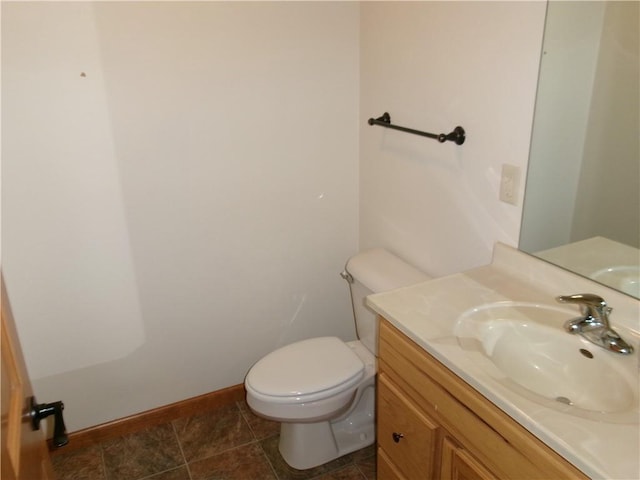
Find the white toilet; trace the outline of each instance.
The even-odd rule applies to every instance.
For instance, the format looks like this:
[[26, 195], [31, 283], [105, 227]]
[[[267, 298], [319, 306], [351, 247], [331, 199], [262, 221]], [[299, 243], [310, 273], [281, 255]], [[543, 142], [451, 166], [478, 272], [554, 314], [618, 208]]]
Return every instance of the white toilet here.
[[248, 406], [259, 416], [281, 422], [279, 450], [285, 461], [296, 469], [312, 468], [369, 445], [375, 441], [375, 384], [377, 343], [377, 322], [375, 314], [365, 306], [365, 297], [370, 294], [389, 290], [428, 280], [429, 277], [383, 249], [378, 248], [363, 252], [349, 259], [342, 275], [349, 283], [359, 341], [345, 342], [336, 337], [320, 337], [299, 341], [271, 352], [252, 366], [245, 379]]

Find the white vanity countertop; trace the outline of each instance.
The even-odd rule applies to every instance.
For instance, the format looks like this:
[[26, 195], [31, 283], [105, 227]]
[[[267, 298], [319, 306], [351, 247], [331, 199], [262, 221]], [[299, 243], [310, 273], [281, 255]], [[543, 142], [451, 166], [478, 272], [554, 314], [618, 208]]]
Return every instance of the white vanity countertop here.
[[[612, 327], [625, 327], [624, 338], [637, 345], [640, 337], [640, 301], [614, 291], [498, 243], [495, 250], [493, 263], [488, 266], [367, 297], [367, 304], [532, 433], [591, 478], [633, 480], [640, 479], [640, 418], [630, 423], [614, 423], [579, 417], [546, 407], [508, 389], [475, 364], [461, 347], [453, 333], [453, 327], [461, 313], [483, 304], [508, 300], [554, 305], [556, 296], [579, 293], [594, 293], [603, 297], [614, 310], [611, 319]], [[638, 350], [632, 354], [638, 358]]]

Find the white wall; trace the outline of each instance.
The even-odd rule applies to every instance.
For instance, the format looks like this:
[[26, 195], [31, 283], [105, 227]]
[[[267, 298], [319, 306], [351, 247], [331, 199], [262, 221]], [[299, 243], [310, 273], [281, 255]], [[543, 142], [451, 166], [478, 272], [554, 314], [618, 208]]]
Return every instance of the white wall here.
[[[456, 272], [489, 262], [493, 245], [497, 240], [516, 247], [518, 241], [524, 180], [527, 163], [546, 2], [367, 2], [361, 6], [360, 159], [360, 247], [383, 245], [435, 276]], [[375, 126], [365, 126], [365, 119], [381, 115], [388, 110], [394, 123], [433, 133], [447, 133], [460, 124], [467, 132], [466, 144], [458, 146]], [[512, 164], [520, 168], [520, 189], [517, 206], [499, 202], [498, 195], [502, 163]]]
[[2, 3], [3, 191], [3, 269], [31, 376], [39, 401], [65, 400], [67, 426], [71, 431], [242, 382], [249, 365], [270, 350], [298, 339], [330, 333], [349, 340], [355, 337], [346, 283], [339, 276], [346, 259], [357, 250], [358, 78], [358, 5], [354, 3], [198, 3]]
[[[437, 276], [488, 262], [494, 241], [517, 244], [521, 207], [498, 202], [498, 184], [502, 162], [526, 168], [545, 2], [355, 2], [161, 3], [44, 3], [2, 4], [3, 52], [3, 103], [3, 268], [39, 401], [65, 400], [67, 424], [71, 431], [241, 382], [250, 364], [271, 349], [300, 338], [324, 334], [353, 338], [348, 291], [339, 276], [345, 259], [360, 247], [383, 245]], [[367, 125], [365, 120], [388, 110], [398, 124], [440, 133], [460, 124], [468, 131], [467, 143], [461, 147]], [[95, 341], [104, 335], [111, 339], [105, 347]]]
[[145, 342], [145, 333], [116, 152], [105, 81], [105, 70], [100, 53], [99, 37], [89, 5], [36, 7], [5, 4], [3, 8], [3, 163], [5, 204], [3, 212], [4, 268], [15, 305], [32, 376], [36, 379], [130, 355]]

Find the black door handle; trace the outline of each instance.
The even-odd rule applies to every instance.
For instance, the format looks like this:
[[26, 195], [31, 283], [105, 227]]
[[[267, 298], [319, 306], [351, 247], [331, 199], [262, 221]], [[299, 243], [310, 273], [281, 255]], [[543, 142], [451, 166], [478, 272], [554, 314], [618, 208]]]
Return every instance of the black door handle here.
[[39, 430], [41, 420], [51, 415], [54, 415], [54, 424], [53, 445], [57, 448], [64, 446], [68, 443], [68, 438], [62, 412], [64, 408], [64, 404], [60, 401], [46, 404], [37, 404], [35, 397], [30, 397], [30, 410], [29, 414], [33, 430]]

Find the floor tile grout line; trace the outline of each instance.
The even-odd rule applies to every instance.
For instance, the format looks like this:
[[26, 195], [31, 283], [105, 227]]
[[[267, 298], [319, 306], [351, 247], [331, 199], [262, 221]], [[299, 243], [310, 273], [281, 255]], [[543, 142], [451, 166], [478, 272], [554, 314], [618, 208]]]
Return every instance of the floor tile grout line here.
[[356, 461], [354, 464], [356, 468], [360, 474], [363, 480], [368, 480], [368, 476], [364, 473]]
[[[361, 463], [355, 462], [355, 464], [365, 480], [372, 480], [363, 469], [361, 465]], [[361, 460], [367, 460], [373, 458], [374, 464], [374, 469], [376, 466], [377, 453], [368, 457], [367, 458]], [[375, 477], [377, 478], [377, 473]]]
[[235, 404], [239, 411], [242, 418], [247, 426], [253, 437], [256, 444], [261, 452], [276, 480], [279, 480], [279, 477], [275, 468], [262, 446], [262, 439], [258, 438], [257, 434], [252, 427], [250, 422], [246, 415], [244, 409], [240, 405], [240, 401], [237, 401]]
[[[251, 436], [249, 441], [218, 451], [205, 457], [194, 459], [190, 463], [187, 459], [175, 425], [173, 421], [171, 423], [174, 433], [178, 441], [178, 444], [187, 468], [190, 480], [192, 480], [193, 476], [191, 470], [191, 463], [203, 461], [216, 456], [231, 452], [240, 448], [253, 444], [257, 445], [261, 450], [264, 455], [264, 453], [260, 444], [260, 440], [252, 428], [250, 424], [238, 402], [233, 404], [243, 423], [248, 430]], [[270, 468], [273, 469], [269, 461]], [[275, 475], [277, 480], [277, 475]]]
[[[214, 457], [226, 454], [231, 454], [235, 450], [239, 450], [250, 445], [257, 445], [260, 450], [265, 457], [270, 467], [273, 472], [276, 479], [277, 480], [279, 479], [268, 457], [262, 448], [260, 441], [255, 439], [246, 443], [240, 444], [230, 448], [213, 454], [209, 456], [197, 459], [192, 462], [193, 463], [205, 461]], [[192, 480], [190, 469], [189, 469], [190, 479]], [[191, 464], [187, 463], [188, 469]]]
[[215, 456], [255, 442], [255, 436], [252, 431], [237, 405], [233, 404], [239, 411], [240, 416], [250, 432], [252, 439], [248, 442], [220, 450], [203, 457], [197, 457], [189, 461], [186, 457], [175, 422], [186, 418], [187, 419], [195, 417], [199, 415], [198, 413], [190, 416], [180, 418], [169, 422], [171, 425], [175, 435], [184, 461], [184, 465], [186, 465], [189, 474], [190, 480], [193, 478], [190, 465], [196, 462], [202, 461]]
[[135, 480], [152, 480], [154, 476], [155, 477], [165, 473], [170, 472], [174, 470], [177, 470], [182, 467], [184, 467], [187, 465], [178, 465], [165, 470], [159, 471], [143, 477], [134, 479]]
[[257, 443], [263, 456], [266, 460], [276, 480], [280, 480], [280, 478], [277, 471], [275, 467], [272, 463], [269, 457], [263, 447], [262, 442], [263, 441], [258, 441]]
[[252, 435], [254, 440], [261, 452], [276, 480], [279, 480], [279, 477], [275, 468], [265, 451], [262, 445], [262, 439], [258, 438], [257, 434], [252, 427], [250, 422], [245, 413], [244, 409], [240, 407], [240, 401], [236, 401], [236, 406], [240, 412], [240, 414]]
[[251, 434], [255, 441], [260, 441], [260, 440], [251, 425], [251, 423], [240, 406], [240, 401], [236, 401], [235, 405], [239, 412], [241, 417], [248, 428]]
[[103, 444], [101, 443], [99, 444], [98, 444], [100, 455], [102, 469], [104, 480], [108, 480], [108, 475], [107, 471], [105, 458], [104, 453]]
[[186, 468], [189, 479], [191, 480], [193, 479], [189, 465], [189, 464], [186, 458], [182, 444], [173, 420], [170, 423], [180, 450], [183, 461]]

